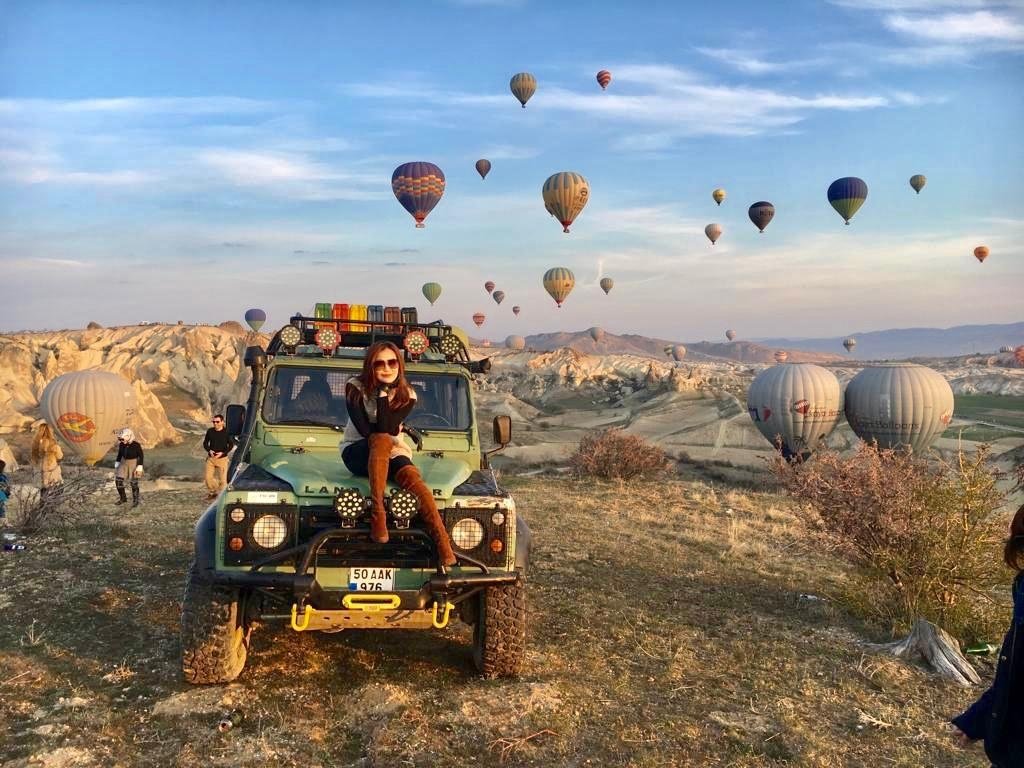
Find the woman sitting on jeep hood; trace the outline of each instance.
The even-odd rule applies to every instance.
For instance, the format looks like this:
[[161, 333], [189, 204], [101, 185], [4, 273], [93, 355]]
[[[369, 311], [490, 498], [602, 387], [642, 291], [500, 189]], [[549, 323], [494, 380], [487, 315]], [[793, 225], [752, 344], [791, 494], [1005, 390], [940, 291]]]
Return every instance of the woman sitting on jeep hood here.
[[441, 565], [452, 566], [456, 561], [447, 532], [430, 491], [412, 461], [410, 448], [400, 437], [403, 422], [416, 405], [416, 394], [406, 380], [402, 352], [394, 343], [384, 341], [375, 343], [367, 350], [361, 374], [351, 379], [346, 386], [346, 400], [349, 417], [340, 447], [343, 462], [352, 474], [368, 477], [372, 504], [371, 521], [371, 539], [379, 544], [389, 541], [386, 515], [383, 500], [388, 479], [416, 496], [419, 502], [421, 519], [435, 543]]

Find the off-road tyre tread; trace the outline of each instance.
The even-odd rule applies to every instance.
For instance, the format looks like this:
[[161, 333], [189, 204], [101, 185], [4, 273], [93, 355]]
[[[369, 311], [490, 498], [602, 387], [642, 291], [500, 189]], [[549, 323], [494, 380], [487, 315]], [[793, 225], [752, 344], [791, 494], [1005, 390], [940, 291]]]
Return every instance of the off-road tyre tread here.
[[524, 581], [521, 576], [514, 584], [489, 587], [481, 592], [478, 622], [474, 630], [474, 661], [479, 672], [486, 678], [509, 677], [519, 676], [525, 657], [527, 626], [527, 613]]
[[238, 613], [241, 609], [237, 590], [227, 589], [209, 584], [200, 578], [196, 565], [193, 561], [189, 567], [183, 600], [181, 619], [182, 671], [186, 681], [193, 684], [209, 684], [226, 683], [235, 680], [244, 668], [247, 655], [248, 635], [243, 631], [241, 641], [238, 640]]

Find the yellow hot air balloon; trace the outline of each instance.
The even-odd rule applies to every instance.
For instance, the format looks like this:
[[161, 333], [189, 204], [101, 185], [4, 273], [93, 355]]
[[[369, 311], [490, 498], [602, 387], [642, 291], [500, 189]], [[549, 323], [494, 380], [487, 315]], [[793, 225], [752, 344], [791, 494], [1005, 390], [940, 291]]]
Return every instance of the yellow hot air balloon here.
[[102, 371], [81, 371], [64, 374], [54, 379], [44, 389], [40, 398], [40, 411], [53, 431], [61, 436], [68, 446], [90, 466], [100, 460], [115, 443], [115, 431], [123, 427], [131, 426], [135, 416], [136, 400], [134, 390], [127, 380], [116, 374]]
[[726, 198], [727, 194], [725, 190], [721, 188], [718, 188], [713, 191], [712, 196], [716, 203], [716, 204], [720, 206], [722, 201]]
[[575, 285], [575, 279], [572, 271], [567, 268], [561, 267], [555, 267], [546, 271], [543, 277], [543, 284], [545, 289], [556, 302], [556, 306], [560, 307]]
[[569, 227], [587, 204], [590, 195], [588, 181], [578, 173], [566, 171], [553, 174], [545, 182], [542, 188], [542, 194], [546, 210], [554, 216], [563, 226], [563, 233], [569, 233]]
[[510, 81], [510, 89], [515, 96], [520, 102], [524, 110], [527, 102], [535, 92], [537, 87], [537, 82], [535, 77], [531, 73], [522, 72], [514, 75]]

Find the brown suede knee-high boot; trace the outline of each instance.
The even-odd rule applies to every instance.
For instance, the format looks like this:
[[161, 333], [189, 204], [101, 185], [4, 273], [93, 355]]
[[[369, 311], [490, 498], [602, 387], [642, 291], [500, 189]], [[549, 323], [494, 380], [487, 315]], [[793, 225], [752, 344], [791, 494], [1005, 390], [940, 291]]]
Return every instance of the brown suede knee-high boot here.
[[385, 543], [389, 541], [386, 513], [383, 501], [387, 483], [390, 455], [393, 445], [393, 440], [390, 434], [382, 433], [373, 433], [368, 436], [369, 450], [368, 475], [372, 505], [371, 520], [371, 539], [377, 543]]
[[401, 488], [414, 494], [420, 503], [420, 509], [419, 514], [435, 544], [438, 552], [440, 563], [445, 566], [450, 566], [456, 564], [456, 558], [447, 532], [430, 490], [422, 479], [418, 469], [413, 465], [401, 467], [396, 474], [396, 482]]

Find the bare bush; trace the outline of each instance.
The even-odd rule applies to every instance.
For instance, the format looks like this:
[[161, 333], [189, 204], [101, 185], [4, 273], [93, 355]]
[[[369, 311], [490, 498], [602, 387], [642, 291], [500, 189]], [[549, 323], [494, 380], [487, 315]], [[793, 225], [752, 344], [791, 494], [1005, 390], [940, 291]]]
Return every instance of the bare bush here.
[[62, 530], [74, 524], [94, 506], [93, 496], [107, 483], [104, 474], [93, 471], [84, 470], [72, 473], [66, 472], [62, 485], [41, 491], [37, 488], [26, 486], [17, 486], [13, 490], [8, 508], [9, 519], [12, 529], [22, 533], [31, 533], [41, 530]]
[[788, 464], [780, 458], [771, 463], [774, 474], [789, 494], [806, 503], [800, 508], [803, 518], [823, 545], [859, 568], [847, 596], [855, 608], [869, 619], [880, 621], [894, 630], [907, 630], [919, 618], [927, 619], [968, 640], [992, 637], [1005, 620], [998, 607], [1009, 575], [998, 557], [1008, 527], [998, 512], [1005, 495], [995, 486], [1000, 473], [992, 467], [986, 447], [970, 455], [960, 451], [954, 460], [928, 460], [901, 450], [882, 449], [862, 443], [853, 457], [845, 458], [831, 450], [819, 450], [811, 462]]
[[639, 437], [625, 434], [620, 428], [612, 428], [584, 437], [580, 442], [576, 452], [570, 458], [570, 466], [576, 477], [591, 477], [623, 480], [660, 474], [668, 468], [669, 460], [663, 450]]

